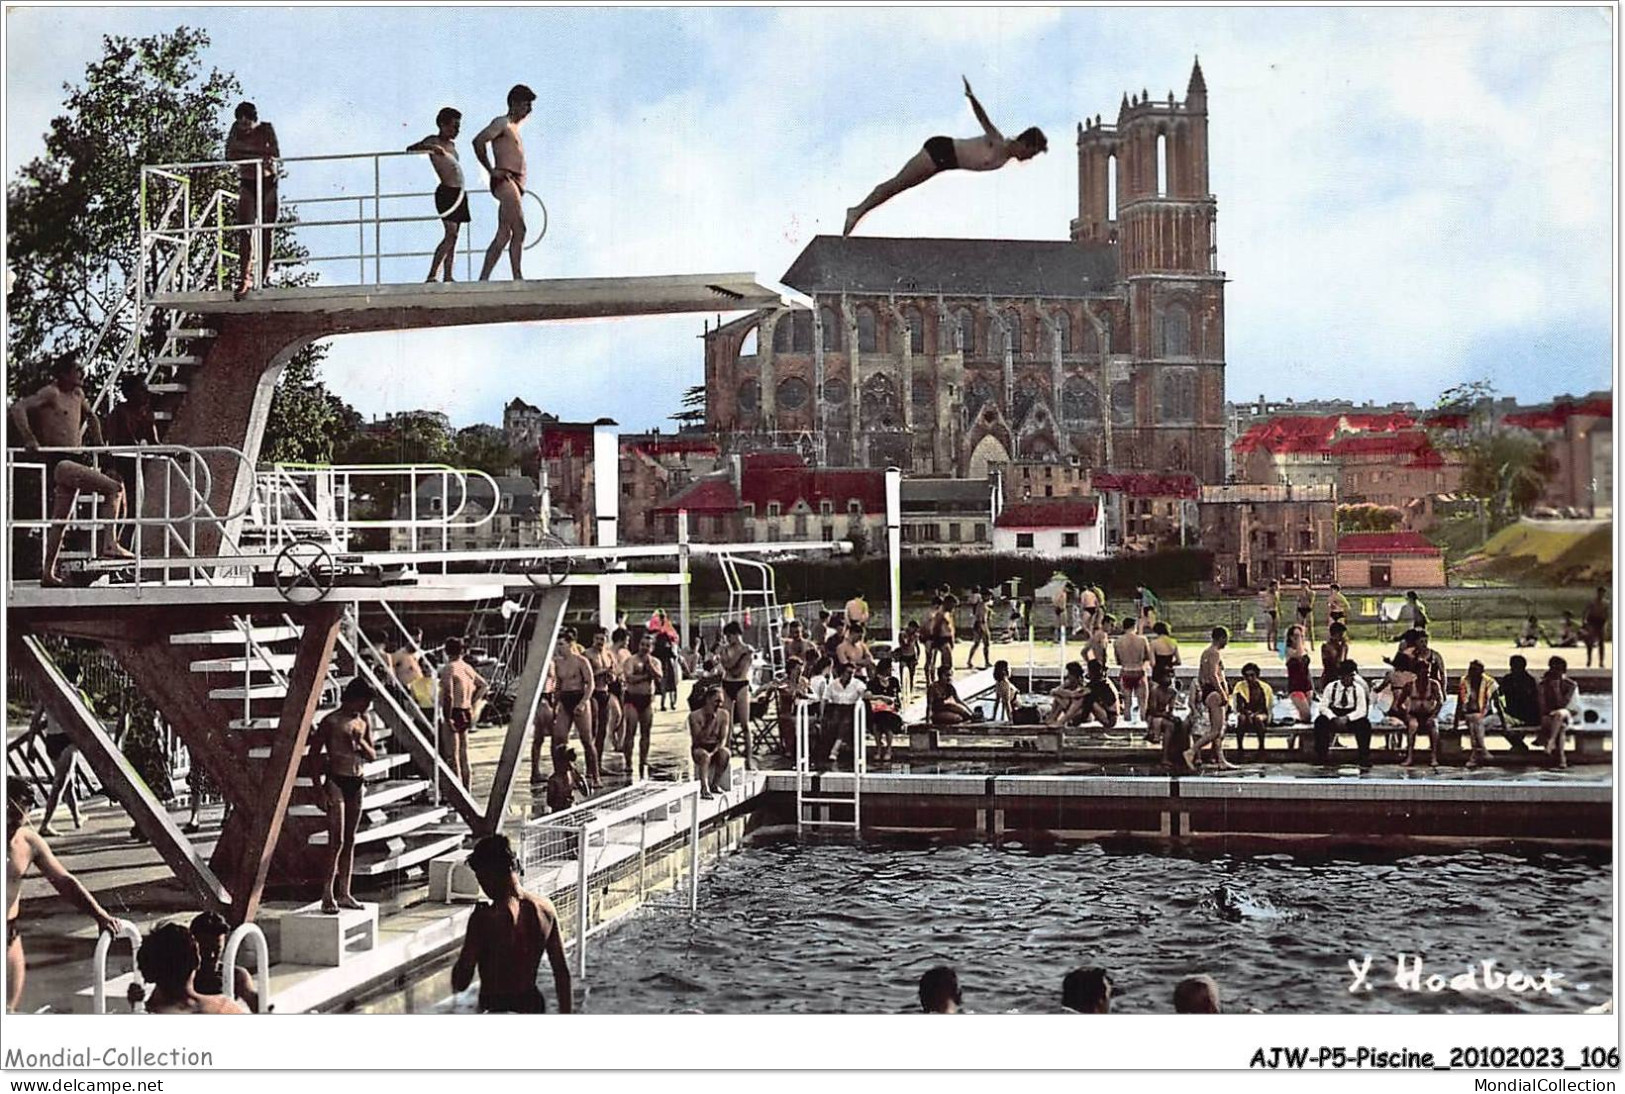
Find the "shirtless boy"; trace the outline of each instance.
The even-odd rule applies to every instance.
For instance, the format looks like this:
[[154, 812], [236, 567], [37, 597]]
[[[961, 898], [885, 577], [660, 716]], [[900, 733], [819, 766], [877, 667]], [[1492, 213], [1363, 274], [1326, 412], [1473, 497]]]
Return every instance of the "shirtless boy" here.
[[[1192, 768], [1198, 766], [1203, 750], [1209, 745], [1213, 746], [1216, 763], [1222, 769], [1233, 768], [1223, 754], [1223, 739], [1230, 702], [1230, 692], [1223, 662], [1223, 650], [1228, 645], [1229, 631], [1223, 626], [1212, 629], [1210, 646], [1201, 655], [1198, 668], [1198, 702], [1207, 715], [1208, 729], [1200, 736], [1194, 738], [1186, 760]], [[1197, 715], [1193, 709], [1193, 724]]]
[[439, 180], [434, 196], [435, 208], [443, 223], [444, 235], [433, 256], [426, 282], [435, 282], [437, 273], [443, 272], [443, 282], [453, 282], [453, 267], [460, 226], [470, 222], [469, 202], [455, 141], [460, 132], [461, 112], [446, 106], [436, 116], [437, 133], [408, 146], [407, 152], [426, 152]]
[[[621, 748], [629, 777], [634, 781], [648, 777], [653, 715], [654, 696], [662, 689], [662, 666], [654, 654], [654, 635], [646, 631], [641, 637], [638, 650], [626, 660], [624, 668], [625, 698], [623, 716], [625, 720], [621, 737]], [[638, 753], [637, 764], [633, 765], [633, 751], [636, 738]]]
[[468, 989], [477, 971], [480, 977], [479, 1010], [486, 1013], [545, 1013], [546, 1001], [535, 982], [544, 952], [552, 968], [558, 1012], [571, 1013], [573, 1004], [571, 976], [559, 931], [558, 914], [548, 898], [531, 894], [520, 887], [519, 862], [507, 837], [499, 834], [481, 838], [466, 861], [491, 903], [478, 906], [469, 918], [465, 942], [452, 971], [452, 988], [458, 992]]
[[250, 228], [242, 236], [239, 284], [234, 295], [240, 300], [254, 285], [254, 253], [258, 251], [261, 286], [267, 284], [273, 256], [273, 230], [278, 218], [278, 161], [280, 152], [276, 135], [270, 123], [259, 121], [254, 103], [243, 102], [235, 109], [235, 120], [227, 135], [225, 159], [258, 161], [238, 164], [239, 190], [236, 218], [237, 225], [262, 224], [258, 232]]
[[596, 747], [591, 705], [586, 700], [593, 687], [593, 666], [575, 645], [576, 631], [566, 626], [558, 636], [552, 668], [557, 688], [557, 706], [553, 739], [556, 746], [565, 743], [572, 727], [576, 730], [586, 755], [587, 779], [589, 788], [595, 791], [601, 787], [601, 772], [600, 755]]
[[461, 639], [453, 637], [445, 643], [446, 664], [440, 675], [440, 696], [444, 722], [441, 732], [442, 755], [455, 771], [465, 787], [472, 787], [471, 769], [468, 754], [468, 735], [475, 722], [475, 708], [489, 691], [489, 684], [463, 659], [464, 647]]
[[741, 626], [738, 621], [730, 621], [723, 629], [724, 642], [717, 655], [723, 674], [722, 687], [730, 705], [729, 713], [732, 722], [740, 725], [744, 732], [744, 759], [747, 770], [754, 767], [750, 716], [751, 704], [750, 673], [755, 651], [743, 642]]
[[614, 693], [618, 688], [612, 686], [618, 681], [618, 662], [608, 643], [608, 635], [601, 627], [593, 632], [592, 644], [586, 656], [593, 669], [593, 690], [592, 694], [594, 735], [594, 746], [601, 759], [606, 755], [606, 740], [610, 742], [612, 749], [619, 752], [621, 740], [621, 706]]
[[1044, 720], [1051, 726], [1076, 725], [1082, 722], [1087, 714], [1088, 691], [1084, 682], [1084, 666], [1077, 662], [1070, 662], [1065, 666], [1063, 679], [1060, 685], [1051, 691], [1052, 702]]
[[339, 708], [322, 718], [311, 735], [310, 758], [317, 762], [325, 749], [327, 760], [316, 780], [327, 815], [329, 859], [321, 904], [322, 912], [335, 915], [340, 908], [359, 909], [363, 906], [350, 893], [356, 834], [362, 815], [363, 766], [377, 757], [367, 713], [376, 695], [370, 685], [357, 677], [344, 687]]
[[24, 984], [26, 965], [20, 922], [21, 885], [31, 867], [35, 867], [59, 894], [94, 920], [100, 930], [116, 936], [122, 929], [122, 923], [103, 908], [83, 885], [66, 870], [53, 854], [46, 841], [26, 821], [33, 803], [32, 791], [22, 779], [8, 779], [6, 789], [7, 893], [6, 928], [7, 1012], [14, 1012], [20, 1001]]
[[[521, 263], [526, 231], [523, 215], [522, 202], [526, 178], [526, 166], [520, 127], [533, 110], [536, 94], [524, 84], [511, 88], [507, 97], [508, 111], [495, 118], [471, 140], [476, 158], [489, 174], [491, 191], [499, 205], [497, 230], [484, 258], [480, 280], [488, 280], [504, 249], [508, 249], [513, 280], [522, 280]], [[495, 160], [493, 164], [487, 154], [488, 145]]]
[[990, 607], [988, 591], [980, 589], [972, 591], [970, 602], [972, 611], [971, 644], [966, 656], [966, 668], [971, 667], [977, 649], [982, 648], [984, 659], [984, 669], [991, 667], [990, 651], [991, 633], [989, 618]]
[[701, 783], [701, 797], [709, 798], [727, 788], [730, 755], [727, 745], [731, 728], [731, 719], [724, 705], [724, 690], [718, 685], [707, 689], [702, 706], [690, 714], [687, 721], [695, 776]]
[[893, 178], [880, 184], [858, 205], [848, 209], [842, 235], [850, 235], [861, 219], [886, 201], [924, 182], [938, 173], [956, 168], [980, 172], [995, 170], [1012, 161], [1025, 161], [1047, 150], [1047, 139], [1038, 127], [1030, 127], [1013, 139], [1005, 138], [989, 119], [965, 79], [964, 91], [983, 130], [983, 136], [963, 139], [935, 136], [926, 141], [922, 150], [914, 155]]
[[1101, 662], [1091, 662], [1088, 666], [1085, 683], [1086, 697], [1084, 701], [1087, 713], [1102, 729], [1108, 730], [1115, 727], [1119, 718], [1124, 715], [1126, 705], [1106, 674], [1106, 666]]
[[1148, 700], [1148, 674], [1153, 660], [1148, 638], [1133, 627], [1130, 621], [1124, 619], [1119, 637], [1115, 640], [1113, 648], [1120, 671], [1119, 681], [1121, 687], [1124, 718], [1128, 717], [1131, 703], [1135, 704], [1140, 717], [1144, 719]]
[[851, 665], [855, 670], [866, 675], [873, 669], [874, 661], [865, 637], [865, 628], [859, 623], [849, 623], [846, 636], [836, 650], [836, 661], [838, 665]]
[[[77, 362], [60, 356], [52, 366], [52, 382], [11, 405], [10, 422], [27, 450], [48, 449], [78, 449], [87, 435], [93, 446], [104, 445], [99, 419], [93, 412], [83, 386], [83, 372]], [[121, 482], [93, 468], [93, 458], [82, 453], [57, 451], [44, 454], [45, 472], [53, 491], [53, 506], [40, 585], [55, 588], [63, 583], [57, 562], [76, 494], [82, 490], [97, 493], [108, 503], [102, 518], [118, 520], [125, 506], [125, 493]], [[101, 553], [104, 558], [134, 558], [132, 553], [119, 544], [110, 526], [101, 538]]]

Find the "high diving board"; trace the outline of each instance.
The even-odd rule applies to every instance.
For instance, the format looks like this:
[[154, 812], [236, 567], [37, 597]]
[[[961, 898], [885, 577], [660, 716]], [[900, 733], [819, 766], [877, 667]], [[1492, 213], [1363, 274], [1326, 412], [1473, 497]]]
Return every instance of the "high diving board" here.
[[[712, 274], [342, 286], [272, 287], [253, 290], [239, 301], [228, 291], [160, 293], [150, 298], [152, 304], [190, 313], [250, 316], [281, 313], [349, 313], [369, 317], [364, 326], [430, 326], [512, 321], [564, 320], [645, 315], [751, 310], [772, 307], [810, 307], [811, 301], [793, 290], [749, 273]], [[387, 314], [409, 312], [413, 321], [377, 322]]]

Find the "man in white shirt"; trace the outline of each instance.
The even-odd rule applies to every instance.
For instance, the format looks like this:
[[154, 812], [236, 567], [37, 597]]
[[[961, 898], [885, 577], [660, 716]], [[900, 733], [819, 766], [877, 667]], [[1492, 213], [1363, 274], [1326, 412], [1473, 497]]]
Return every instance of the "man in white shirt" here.
[[813, 758], [820, 763], [825, 763], [841, 740], [851, 738], [857, 704], [865, 700], [868, 689], [864, 681], [856, 676], [854, 664], [847, 662], [838, 666], [836, 676], [823, 688], [822, 738]]
[[1314, 725], [1315, 748], [1318, 761], [1323, 764], [1328, 762], [1329, 747], [1336, 734], [1345, 730], [1353, 732], [1357, 744], [1359, 768], [1363, 771], [1370, 769], [1369, 749], [1372, 730], [1369, 718], [1370, 704], [1370, 691], [1358, 674], [1358, 666], [1353, 660], [1345, 660], [1340, 667], [1338, 676], [1326, 686], [1320, 698], [1321, 712]]

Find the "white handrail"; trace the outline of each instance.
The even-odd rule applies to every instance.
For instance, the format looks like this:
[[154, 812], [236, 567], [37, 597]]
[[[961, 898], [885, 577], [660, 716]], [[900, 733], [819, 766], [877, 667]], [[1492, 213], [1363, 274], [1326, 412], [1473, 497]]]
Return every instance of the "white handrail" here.
[[270, 1008], [271, 990], [267, 941], [261, 929], [253, 923], [243, 923], [233, 930], [226, 942], [222, 958], [222, 992], [229, 999], [236, 999], [235, 980], [236, 957], [241, 946], [246, 940], [255, 943], [256, 961], [256, 985], [258, 997], [257, 1013], [267, 1013]]
[[137, 959], [142, 940], [142, 932], [132, 923], [123, 920], [117, 936], [104, 931], [99, 936], [93, 958], [93, 988], [92, 1013], [106, 1014], [106, 974], [107, 958], [113, 943], [116, 939], [128, 939], [131, 943], [132, 968], [137, 983], [143, 983]]

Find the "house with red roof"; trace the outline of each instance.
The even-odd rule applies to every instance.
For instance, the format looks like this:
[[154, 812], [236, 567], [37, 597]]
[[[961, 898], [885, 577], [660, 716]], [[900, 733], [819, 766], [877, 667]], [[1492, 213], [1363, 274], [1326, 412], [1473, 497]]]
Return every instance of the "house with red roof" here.
[[653, 514], [664, 534], [674, 536], [678, 510], [688, 511], [691, 539], [707, 542], [769, 542], [821, 540], [829, 542], [850, 538], [861, 530], [874, 550], [885, 549], [885, 472], [881, 469], [811, 467], [796, 453], [766, 452], [743, 454], [725, 465], [726, 469], [701, 478], [666, 501]]
[[1184, 546], [1195, 539], [1199, 526], [1198, 500], [1200, 487], [1194, 475], [1187, 472], [1097, 472], [1090, 474], [1088, 481], [1104, 508], [1108, 548], [1128, 553], [1147, 553]]
[[1337, 581], [1348, 588], [1440, 588], [1446, 585], [1443, 550], [1415, 531], [1345, 534], [1337, 540]]
[[1028, 499], [1006, 505], [995, 520], [993, 530], [993, 548], [996, 553], [1031, 554], [1043, 557], [1074, 557], [1097, 558], [1106, 556], [1105, 524], [1099, 500], [1093, 497], [1067, 497], [1050, 499]]
[[1231, 446], [1238, 477], [1243, 482], [1267, 485], [1315, 486], [1339, 484], [1339, 470], [1331, 446], [1345, 437], [1415, 429], [1417, 420], [1408, 413], [1396, 411], [1353, 411], [1334, 414], [1282, 414], [1250, 426]]
[[1343, 436], [1328, 447], [1339, 474], [1338, 500], [1342, 504], [1370, 504], [1400, 509], [1408, 530], [1423, 531], [1436, 523], [1435, 499], [1460, 491], [1466, 465], [1458, 453], [1438, 450], [1427, 430], [1407, 429], [1391, 432], [1366, 432]]
[[622, 435], [619, 446], [619, 539], [625, 543], [671, 542], [665, 535], [665, 522], [656, 514], [674, 496], [698, 480], [718, 470], [724, 463], [719, 443], [701, 434], [668, 434], [654, 433]]

